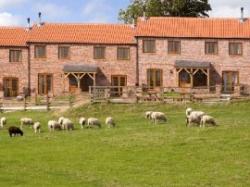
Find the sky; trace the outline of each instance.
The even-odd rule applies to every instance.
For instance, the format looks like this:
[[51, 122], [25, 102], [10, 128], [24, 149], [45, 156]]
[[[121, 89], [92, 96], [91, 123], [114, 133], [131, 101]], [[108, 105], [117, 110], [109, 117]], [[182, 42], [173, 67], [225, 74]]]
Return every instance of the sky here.
[[[40, 10], [43, 14], [42, 18], [44, 22], [69, 22], [80, 23], [84, 22], [93, 23], [118, 23], [118, 14], [119, 10], [127, 7], [131, 0], [0, 0], [0, 25], [3, 26], [19, 25], [23, 26], [26, 25], [27, 17], [30, 17], [33, 23], [37, 22], [37, 14]], [[211, 17], [240, 17], [240, 7], [245, 7], [245, 16], [250, 18], [250, 0], [209, 0], [213, 10], [209, 13]]]

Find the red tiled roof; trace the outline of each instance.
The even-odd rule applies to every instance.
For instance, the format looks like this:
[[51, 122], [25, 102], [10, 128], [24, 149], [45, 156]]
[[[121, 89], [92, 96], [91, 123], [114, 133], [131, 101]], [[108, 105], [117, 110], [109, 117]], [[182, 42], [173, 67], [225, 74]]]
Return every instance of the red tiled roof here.
[[134, 29], [130, 25], [120, 24], [46, 24], [39, 27], [38, 26], [34, 26], [31, 31], [29, 39], [29, 42], [38, 42], [59, 43], [80, 43], [113, 44], [135, 44], [136, 42], [134, 38]]
[[0, 27], [0, 46], [13, 46], [22, 47], [26, 46], [26, 42], [28, 37], [28, 31], [24, 29], [26, 28], [16, 27]]
[[250, 38], [250, 20], [248, 19], [241, 23], [239, 19], [219, 18], [183, 18], [177, 17], [179, 18], [167, 17], [152, 17], [145, 21], [140, 18], [137, 24], [136, 36], [161, 37], [174, 37], [197, 38]]

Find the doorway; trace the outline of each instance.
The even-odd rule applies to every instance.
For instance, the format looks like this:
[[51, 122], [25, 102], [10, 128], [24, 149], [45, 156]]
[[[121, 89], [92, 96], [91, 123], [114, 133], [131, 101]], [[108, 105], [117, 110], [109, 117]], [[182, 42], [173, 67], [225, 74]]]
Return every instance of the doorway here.
[[18, 78], [4, 78], [3, 81], [4, 97], [17, 97], [18, 95]]
[[112, 94], [110, 95], [117, 97], [118, 97], [122, 96], [123, 92], [123, 87], [126, 86], [127, 86], [127, 76], [123, 75], [115, 75], [111, 76], [111, 85], [115, 87], [116, 88], [112, 88], [111, 92]]
[[235, 71], [224, 71], [223, 73], [222, 71], [222, 76], [223, 80], [222, 85], [223, 83], [223, 89], [222, 89], [224, 93], [233, 93], [235, 88], [235, 86], [239, 84], [239, 72]]

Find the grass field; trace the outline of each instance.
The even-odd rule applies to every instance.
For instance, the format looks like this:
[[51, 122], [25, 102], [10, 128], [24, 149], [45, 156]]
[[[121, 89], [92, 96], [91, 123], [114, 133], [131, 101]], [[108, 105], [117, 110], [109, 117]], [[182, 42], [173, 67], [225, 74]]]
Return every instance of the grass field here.
[[[96, 105], [89, 105], [67, 112], [65, 116], [70, 117], [77, 122], [80, 116], [88, 117], [92, 116], [98, 117], [103, 121], [109, 114], [115, 118], [119, 127], [112, 129], [87, 129], [81, 130], [78, 125], [76, 130], [72, 132], [62, 132], [48, 133], [46, 122], [55, 117], [50, 113], [21, 112], [4, 114], [8, 119], [8, 125], [16, 125], [21, 116], [26, 116], [42, 122], [43, 126], [43, 132], [36, 136], [31, 129], [26, 127], [24, 137], [12, 138], [8, 136], [6, 128], [0, 131], [0, 187], [19, 186], [48, 186], [115, 187], [122, 186], [126, 187], [163, 186], [200, 186], [227, 186], [250, 186], [250, 103], [234, 103], [236, 104], [207, 106], [203, 105], [192, 105], [193, 108], [203, 110], [216, 117], [219, 127], [202, 129], [195, 127], [186, 129], [184, 111], [187, 106], [181, 105], [177, 106], [171, 105], [144, 104], [134, 105]], [[154, 125], [145, 120], [143, 115], [146, 110], [155, 110], [165, 112], [169, 119], [168, 124]]]

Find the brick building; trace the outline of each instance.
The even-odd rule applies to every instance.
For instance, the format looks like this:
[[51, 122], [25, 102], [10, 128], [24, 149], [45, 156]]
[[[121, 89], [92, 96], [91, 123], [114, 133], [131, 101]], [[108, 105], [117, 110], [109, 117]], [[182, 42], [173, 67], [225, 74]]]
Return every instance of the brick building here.
[[213, 86], [217, 85], [221, 86], [223, 92], [233, 92], [237, 85], [250, 86], [250, 22], [247, 18], [243, 20], [235, 19], [195, 18], [159, 18], [139, 19], [136, 26], [120, 24], [58, 24], [46, 23], [39, 25], [35, 25], [31, 28], [20, 28], [0, 27], [0, 79], [1, 95], [5, 97], [14, 97], [22, 93], [26, 87], [34, 93], [42, 95], [50, 92], [54, 95], [59, 95], [65, 92], [71, 92], [88, 91], [89, 86], [125, 86], [146, 85], [152, 88], [163, 87], [196, 89], [208, 91]]

